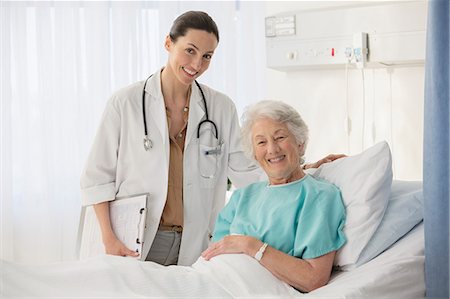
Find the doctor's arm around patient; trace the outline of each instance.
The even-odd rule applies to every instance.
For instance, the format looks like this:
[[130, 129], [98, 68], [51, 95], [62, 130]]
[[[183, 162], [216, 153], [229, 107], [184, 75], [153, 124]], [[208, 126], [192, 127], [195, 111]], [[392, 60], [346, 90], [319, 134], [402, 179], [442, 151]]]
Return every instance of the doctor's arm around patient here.
[[330, 276], [336, 251], [344, 245], [346, 241], [343, 231], [345, 220], [345, 210], [339, 189], [330, 183], [318, 180], [304, 172], [302, 167], [304, 154], [308, 139], [308, 128], [296, 110], [288, 105], [278, 101], [262, 101], [248, 108], [243, 117], [243, 144], [248, 156], [256, 160], [268, 176], [268, 181], [255, 183], [245, 188], [235, 191], [226, 207], [221, 211], [217, 219], [212, 244], [201, 254], [207, 261], [218, 255], [230, 253], [241, 253], [254, 257], [276, 277], [303, 292], [308, 292], [327, 284]]

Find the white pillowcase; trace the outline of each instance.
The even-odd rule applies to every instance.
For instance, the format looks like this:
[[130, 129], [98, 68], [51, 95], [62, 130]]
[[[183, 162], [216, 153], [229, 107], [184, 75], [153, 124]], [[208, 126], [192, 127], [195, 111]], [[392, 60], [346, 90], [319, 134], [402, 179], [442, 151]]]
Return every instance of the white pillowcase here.
[[419, 223], [423, 220], [423, 197], [422, 182], [412, 181], [398, 181], [394, 180], [392, 184], [391, 192], [387, 208], [381, 223], [369, 242], [360, 255], [358, 260], [355, 266], [359, 266], [371, 260], [376, 257], [405, 235]]
[[346, 210], [346, 223], [344, 228], [344, 232], [347, 239], [346, 243], [337, 253], [334, 262], [335, 265], [340, 266], [342, 270], [350, 268], [357, 262], [360, 255], [379, 226], [385, 212], [387, 206], [391, 188], [392, 180], [392, 163], [390, 150], [387, 142], [380, 142], [360, 154], [339, 159], [332, 162], [324, 164], [313, 172], [310, 172], [313, 176], [324, 179], [334, 184], [340, 188]]

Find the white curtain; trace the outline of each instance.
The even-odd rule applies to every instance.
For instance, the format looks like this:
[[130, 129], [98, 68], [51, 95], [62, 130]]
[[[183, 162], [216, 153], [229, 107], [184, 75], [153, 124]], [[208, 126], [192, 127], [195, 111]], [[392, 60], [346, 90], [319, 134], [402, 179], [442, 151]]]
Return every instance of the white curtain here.
[[155, 2], [88, 2], [78, 1], [14, 2], [2, 1], [0, 5], [1, 58], [1, 145], [0, 149], [1, 175], [0, 189], [1, 203], [1, 258], [15, 262], [34, 263], [75, 259], [80, 210], [79, 178], [107, 99], [118, 88], [143, 79], [166, 63], [167, 56], [163, 46], [163, 40], [176, 16], [187, 10], [202, 10], [208, 12], [218, 23], [221, 39], [209, 70], [198, 80], [231, 96], [241, 114], [243, 107], [262, 98], [265, 93], [264, 6], [263, 2], [189, 2], [183, 1]]

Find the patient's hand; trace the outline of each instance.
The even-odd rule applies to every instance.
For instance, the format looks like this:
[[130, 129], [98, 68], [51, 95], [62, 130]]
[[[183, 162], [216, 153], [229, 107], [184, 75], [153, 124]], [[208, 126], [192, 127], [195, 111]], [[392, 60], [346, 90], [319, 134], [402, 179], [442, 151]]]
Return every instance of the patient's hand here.
[[325, 157], [321, 159], [314, 163], [306, 164], [305, 164], [303, 168], [306, 169], [313, 168], [317, 168], [321, 166], [323, 164], [334, 161], [334, 160], [347, 156], [344, 154], [330, 154]]
[[223, 239], [217, 242], [210, 244], [208, 248], [204, 251], [203, 251], [201, 255], [204, 259], [209, 260], [213, 257], [222, 254], [239, 253], [243, 253], [252, 256], [259, 250], [263, 243], [259, 240], [249, 236], [239, 235], [231, 235], [223, 237]]

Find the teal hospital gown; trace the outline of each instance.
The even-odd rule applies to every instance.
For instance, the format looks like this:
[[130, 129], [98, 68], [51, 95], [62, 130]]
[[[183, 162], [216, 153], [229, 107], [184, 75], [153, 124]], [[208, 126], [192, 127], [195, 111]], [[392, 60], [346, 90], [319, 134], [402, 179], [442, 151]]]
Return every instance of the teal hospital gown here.
[[270, 185], [266, 182], [260, 182], [252, 184], [245, 188], [236, 190], [233, 194], [229, 202], [220, 213], [216, 222], [212, 242], [220, 241], [224, 236], [236, 234], [252, 236], [268, 244], [272, 247], [295, 257], [306, 259], [310, 259], [318, 257], [338, 249], [344, 245], [346, 240], [343, 230], [345, 222], [345, 210], [339, 189], [335, 186], [327, 182], [315, 178], [310, 175], [306, 175], [301, 179], [291, 183], [280, 185]]

